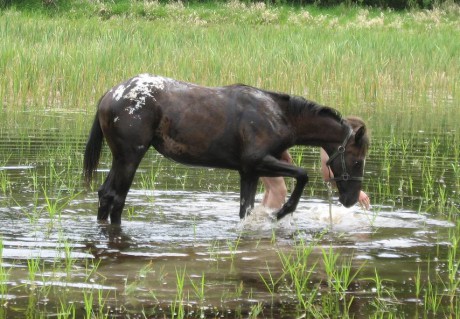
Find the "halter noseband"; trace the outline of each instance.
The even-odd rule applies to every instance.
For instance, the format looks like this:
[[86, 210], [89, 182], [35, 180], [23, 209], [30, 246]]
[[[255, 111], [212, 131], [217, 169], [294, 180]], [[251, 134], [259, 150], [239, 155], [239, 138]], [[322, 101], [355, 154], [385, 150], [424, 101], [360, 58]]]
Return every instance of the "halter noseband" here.
[[346, 145], [347, 145], [349, 140], [353, 133], [353, 130], [350, 128], [348, 133], [345, 139], [341, 145], [340, 145], [336, 151], [329, 159], [326, 163], [329, 169], [329, 173], [331, 172], [331, 168], [330, 166], [333, 161], [339, 156], [340, 156], [342, 167], [342, 175], [338, 177], [330, 178], [329, 181], [363, 181], [363, 177], [358, 177], [350, 176], [347, 171], [345, 159], [345, 155]]

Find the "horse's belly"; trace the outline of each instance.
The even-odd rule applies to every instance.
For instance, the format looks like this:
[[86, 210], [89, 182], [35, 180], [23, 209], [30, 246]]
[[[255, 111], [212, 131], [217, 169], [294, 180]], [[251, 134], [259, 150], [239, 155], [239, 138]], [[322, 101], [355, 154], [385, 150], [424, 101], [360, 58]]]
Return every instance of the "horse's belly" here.
[[180, 163], [188, 165], [207, 167], [233, 169], [237, 170], [239, 168], [237, 159], [233, 158], [234, 153], [228, 151], [228, 149], [222, 148], [218, 148], [208, 143], [200, 143], [188, 141], [180, 141], [168, 136], [163, 136], [163, 137], [154, 141], [153, 146], [157, 151], [166, 157]]

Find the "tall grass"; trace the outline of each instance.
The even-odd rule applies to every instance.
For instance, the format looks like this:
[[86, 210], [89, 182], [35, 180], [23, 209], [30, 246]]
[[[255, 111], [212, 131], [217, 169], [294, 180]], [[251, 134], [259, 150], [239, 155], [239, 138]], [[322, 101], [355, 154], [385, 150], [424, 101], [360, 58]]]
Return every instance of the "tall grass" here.
[[[221, 85], [239, 82], [304, 96], [338, 108], [345, 114], [356, 113], [371, 119], [375, 115], [386, 117], [402, 112], [413, 104], [423, 108], [423, 123], [430, 125], [433, 114], [440, 116], [444, 111], [437, 106], [440, 99], [458, 100], [459, 94], [457, 77], [460, 67], [456, 58], [459, 48], [458, 24], [453, 21], [439, 25], [408, 15], [400, 16], [390, 12], [381, 13], [382, 23], [369, 23], [376, 18], [373, 13], [365, 10], [351, 12], [351, 16], [311, 14], [307, 11], [292, 13], [292, 17], [284, 22], [259, 24], [215, 23], [202, 24], [187, 20], [176, 21], [170, 17], [178, 11], [183, 15], [192, 14], [193, 9], [165, 6], [167, 21], [138, 19], [117, 16], [113, 19], [103, 20], [93, 17], [85, 19], [49, 18], [38, 16], [28, 17], [13, 10], [3, 12], [0, 24], [0, 34], [3, 40], [0, 46], [0, 64], [4, 70], [0, 85], [0, 100], [5, 109], [65, 108], [69, 110], [92, 110], [100, 95], [113, 85], [128, 77], [141, 72], [149, 72], [208, 85]], [[240, 8], [222, 8], [226, 12], [241, 11], [270, 12], [271, 8], [248, 8], [244, 5]], [[391, 24], [398, 19], [405, 21], [400, 25]], [[447, 124], [452, 123], [451, 117], [446, 117]], [[445, 15], [440, 15], [438, 19], [447, 19]]]

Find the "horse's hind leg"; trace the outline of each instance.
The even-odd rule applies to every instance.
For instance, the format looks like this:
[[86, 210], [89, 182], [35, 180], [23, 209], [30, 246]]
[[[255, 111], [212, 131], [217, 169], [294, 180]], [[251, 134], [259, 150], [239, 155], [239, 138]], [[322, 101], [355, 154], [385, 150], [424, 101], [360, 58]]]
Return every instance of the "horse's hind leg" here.
[[250, 211], [254, 206], [255, 196], [257, 189], [258, 180], [258, 176], [250, 174], [245, 174], [240, 171], [240, 212], [239, 214], [241, 219], [245, 218], [250, 212]]
[[131, 185], [137, 168], [147, 149], [146, 147], [145, 149], [134, 151], [117, 152], [116, 156], [114, 155], [111, 169], [104, 183], [99, 190], [99, 199], [98, 220], [106, 220], [109, 216], [112, 224], [121, 224], [121, 216], [127, 194]]

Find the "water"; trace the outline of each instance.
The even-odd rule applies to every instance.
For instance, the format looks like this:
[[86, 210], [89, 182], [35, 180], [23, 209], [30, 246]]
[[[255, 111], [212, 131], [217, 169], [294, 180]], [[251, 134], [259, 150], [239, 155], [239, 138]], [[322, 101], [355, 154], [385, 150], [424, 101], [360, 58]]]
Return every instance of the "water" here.
[[[86, 114], [48, 115], [16, 114], [14, 121], [4, 119], [0, 149], [0, 231], [2, 243], [0, 275], [2, 302], [0, 317], [11, 318], [64, 316], [72, 306], [80, 318], [88, 309], [97, 317], [161, 317], [184, 312], [191, 317], [227, 317], [236, 318], [252, 316], [292, 318], [313, 311], [301, 306], [293, 284], [287, 274], [284, 256], [294, 256], [302, 249], [311, 248], [307, 262], [310, 275], [304, 295], [314, 295], [312, 308], [334, 317], [345, 311], [351, 316], [365, 317], [377, 311], [403, 314], [410, 318], [425, 310], [430, 300], [426, 295], [430, 280], [436, 281], [441, 295], [450, 295], [446, 292], [450, 269], [458, 264], [458, 257], [449, 265], [453, 234], [458, 237], [458, 177], [454, 153], [448, 146], [455, 131], [433, 135], [418, 132], [406, 135], [410, 148], [407, 152], [401, 142], [388, 143], [389, 137], [374, 132], [375, 145], [366, 166], [366, 189], [372, 199], [372, 209], [366, 212], [357, 206], [349, 209], [339, 206], [333, 197], [331, 220], [326, 188], [319, 177], [319, 151], [314, 149], [293, 150], [293, 158], [302, 155], [302, 166], [311, 167], [311, 180], [295, 213], [280, 222], [275, 222], [270, 211], [258, 205], [250, 217], [242, 221], [238, 218], [239, 200], [237, 175], [232, 172], [191, 168], [171, 163], [152, 151], [140, 166], [126, 204], [121, 227], [96, 222], [97, 192], [82, 185], [81, 160], [86, 133]], [[360, 272], [352, 281], [344, 299], [331, 292], [324, 258], [330, 252], [339, 256], [336, 268], [342, 269], [350, 259], [353, 272]], [[109, 153], [104, 154], [96, 184], [101, 184], [110, 163]], [[449, 313], [449, 298], [444, 296], [438, 313]], [[416, 295], [416, 278], [419, 271], [425, 293]], [[453, 270], [453, 281], [460, 279], [460, 272]], [[379, 287], [377, 278], [381, 278], [384, 288]], [[449, 290], [458, 295], [458, 286]], [[432, 186], [427, 184], [428, 177], [433, 180]], [[436, 316], [429, 308], [426, 313]], [[344, 307], [342, 300], [351, 303]]]

